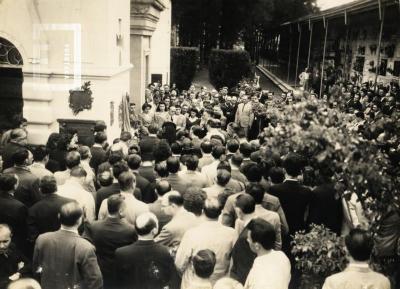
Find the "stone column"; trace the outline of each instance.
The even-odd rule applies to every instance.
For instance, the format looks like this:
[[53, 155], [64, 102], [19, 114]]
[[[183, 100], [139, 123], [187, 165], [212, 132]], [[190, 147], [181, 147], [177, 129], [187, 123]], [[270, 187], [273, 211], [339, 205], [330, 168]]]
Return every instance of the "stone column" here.
[[155, 30], [161, 13], [167, 6], [163, 2], [167, 0], [131, 0], [131, 13], [130, 34], [131, 48], [130, 58], [133, 69], [131, 70], [130, 83], [130, 101], [136, 103], [137, 110], [139, 111], [144, 101], [144, 96], [146, 85], [146, 78], [149, 79], [150, 71], [147, 70], [146, 65], [146, 56], [152, 57], [149, 53], [150, 49], [150, 40], [152, 35]]

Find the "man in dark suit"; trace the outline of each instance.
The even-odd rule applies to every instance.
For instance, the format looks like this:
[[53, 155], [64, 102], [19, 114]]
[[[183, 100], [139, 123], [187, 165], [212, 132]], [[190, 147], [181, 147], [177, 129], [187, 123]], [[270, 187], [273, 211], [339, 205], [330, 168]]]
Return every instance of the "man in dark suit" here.
[[173, 259], [168, 250], [165, 246], [154, 243], [154, 237], [158, 232], [158, 221], [155, 215], [151, 213], [144, 213], [139, 215], [135, 222], [135, 226], [139, 237], [138, 241], [131, 245], [117, 249], [115, 254], [116, 260], [117, 279], [119, 282], [119, 288], [143, 289], [164, 288], [177, 288], [177, 274]]
[[328, 173], [326, 169], [321, 171], [322, 175], [324, 178], [324, 184], [317, 186], [313, 191], [308, 214], [307, 224], [322, 224], [340, 236], [342, 223], [343, 214], [342, 201], [331, 180], [331, 176], [333, 175], [333, 171]]
[[107, 135], [103, 132], [97, 132], [94, 136], [94, 143], [90, 150], [92, 157], [90, 160], [90, 166], [94, 169], [96, 176], [97, 174], [99, 165], [106, 161], [107, 157], [106, 152], [103, 147], [104, 145], [107, 141]]
[[150, 203], [155, 200], [154, 192], [151, 188], [150, 183], [147, 179], [140, 175], [138, 170], [140, 166], [142, 161], [140, 156], [137, 154], [133, 154], [128, 156], [127, 162], [130, 169], [135, 176], [136, 178], [136, 184], [137, 188], [139, 188], [141, 192], [141, 200], [146, 203]]
[[105, 219], [85, 224], [85, 229], [83, 237], [89, 240], [96, 248], [96, 253], [99, 265], [103, 276], [104, 284], [104, 288], [115, 288], [117, 283], [115, 277], [115, 250], [121, 247], [129, 245], [137, 240], [137, 235], [134, 226], [127, 223], [124, 219], [126, 206], [124, 202], [124, 198], [120, 195], [113, 195], [108, 198], [107, 207], [108, 205], [108, 215]]
[[298, 178], [302, 173], [303, 165], [303, 160], [298, 154], [290, 153], [284, 161], [283, 165], [287, 175], [285, 180], [283, 183], [271, 186], [270, 191], [271, 194], [279, 198], [289, 226], [289, 234], [292, 235], [297, 231], [306, 229], [305, 215], [312, 197], [311, 189], [301, 184]]
[[28, 166], [31, 163], [30, 158], [31, 154], [27, 149], [23, 148], [18, 150], [13, 154], [13, 158], [14, 166], [3, 171], [6, 174], [13, 174], [17, 176], [19, 181], [18, 187], [15, 192], [15, 197], [20, 201], [25, 204], [28, 208], [41, 199], [41, 196], [39, 188], [39, 179], [33, 174], [31, 172]]
[[6, 289], [8, 285], [14, 280], [16, 280], [19, 278], [29, 277], [31, 272], [30, 261], [15, 246], [11, 241], [12, 237], [12, 232], [8, 225], [0, 223], [0, 289]]
[[173, 156], [172, 156], [167, 159], [167, 167], [169, 174], [167, 178], [166, 179], [169, 183], [171, 185], [172, 189], [177, 191], [183, 195], [188, 187], [190, 185], [188, 181], [181, 177], [178, 173], [180, 166], [180, 162], [178, 158]]
[[44, 198], [38, 202], [31, 207], [28, 211], [28, 217], [27, 221], [28, 229], [28, 238], [30, 242], [34, 243], [37, 237], [41, 234], [48, 232], [57, 231], [60, 227], [60, 222], [58, 216], [61, 206], [73, 200], [65, 198], [56, 194], [57, 190], [57, 185], [56, 180], [54, 176], [46, 176], [41, 179], [40, 186], [40, 190]]
[[145, 136], [140, 140], [139, 145], [141, 153], [143, 159], [149, 160], [153, 160], [154, 158], [153, 154], [154, 148], [160, 141], [160, 140], [157, 136], [158, 128], [156, 124], [152, 124], [148, 127], [149, 135]]
[[4, 146], [2, 153], [3, 163], [3, 168], [4, 170], [13, 166], [14, 164], [13, 159], [12, 159], [15, 152], [21, 149], [22, 149], [26, 148], [27, 142], [27, 135], [25, 130], [21, 128], [16, 128], [11, 131], [10, 136], [10, 142]]
[[26, 249], [26, 219], [28, 210], [26, 206], [21, 202], [14, 197], [15, 188], [17, 187], [18, 181], [15, 177], [15, 175], [7, 174], [0, 174], [0, 187], [1, 191], [0, 196], [0, 223], [3, 223], [9, 225], [14, 233], [12, 237], [13, 243], [21, 250]]
[[98, 264], [94, 245], [78, 235], [78, 227], [82, 224], [83, 211], [80, 205], [75, 201], [62, 205], [60, 212], [61, 229], [55, 232], [51, 232], [40, 235], [36, 241], [33, 259], [33, 271], [40, 274], [41, 285], [43, 289], [87, 288], [88, 289], [103, 289], [103, 282], [101, 272]]

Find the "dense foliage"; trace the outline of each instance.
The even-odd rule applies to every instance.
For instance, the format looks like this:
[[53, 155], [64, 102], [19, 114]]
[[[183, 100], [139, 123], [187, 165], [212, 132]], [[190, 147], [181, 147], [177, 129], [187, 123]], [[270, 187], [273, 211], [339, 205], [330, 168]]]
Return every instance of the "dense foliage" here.
[[343, 270], [347, 264], [346, 253], [342, 239], [328, 229], [321, 225], [317, 225], [311, 224], [311, 230], [307, 233], [301, 231], [296, 233], [293, 240], [293, 245], [292, 252], [295, 258], [295, 267], [310, 279], [303, 278], [302, 288], [312, 289], [313, 288], [321, 288], [325, 278], [332, 274], [337, 273]]
[[210, 81], [215, 87], [220, 88], [226, 86], [230, 88], [235, 86], [242, 78], [251, 76], [251, 64], [249, 55], [246, 51], [234, 50], [218, 50], [216, 49], [211, 52], [209, 62], [209, 77]]
[[196, 72], [199, 61], [199, 50], [194, 47], [172, 47], [171, 50], [171, 83], [175, 83], [179, 89], [188, 89], [191, 84], [193, 79]]
[[284, 155], [291, 151], [295, 151], [305, 156], [306, 165], [312, 169], [314, 183], [309, 185], [317, 185], [323, 183], [325, 176], [332, 176], [340, 195], [350, 192], [356, 193], [371, 221], [372, 229], [376, 229], [379, 224], [380, 217], [385, 214], [390, 206], [399, 206], [400, 188], [400, 170], [399, 166], [400, 154], [400, 115], [396, 114], [378, 121], [370, 125], [364, 120], [330, 107], [324, 101], [316, 99], [310, 99], [291, 104], [271, 103], [267, 113], [272, 125], [264, 129], [263, 137], [268, 151]]

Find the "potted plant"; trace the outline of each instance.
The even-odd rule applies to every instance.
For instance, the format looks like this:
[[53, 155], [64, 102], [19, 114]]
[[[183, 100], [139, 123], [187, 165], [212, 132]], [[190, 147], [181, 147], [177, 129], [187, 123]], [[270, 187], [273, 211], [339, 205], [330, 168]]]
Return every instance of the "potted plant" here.
[[300, 231], [296, 233], [292, 242], [293, 247], [292, 252], [295, 258], [295, 266], [302, 274], [301, 283], [300, 288], [309, 289], [321, 289], [325, 278], [344, 269], [347, 263], [346, 253], [342, 238], [341, 238], [322, 225], [311, 224], [309, 232]]

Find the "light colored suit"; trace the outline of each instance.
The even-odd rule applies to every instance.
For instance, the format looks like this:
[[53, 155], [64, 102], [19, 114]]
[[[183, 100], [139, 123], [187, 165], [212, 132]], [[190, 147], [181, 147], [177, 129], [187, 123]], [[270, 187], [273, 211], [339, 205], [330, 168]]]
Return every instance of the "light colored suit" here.
[[322, 289], [362, 289], [366, 288], [377, 289], [390, 289], [391, 287], [389, 279], [385, 277], [385, 276], [370, 269], [367, 263], [363, 264], [354, 264], [350, 263], [345, 271], [332, 275], [327, 278], [326, 279]]
[[238, 106], [235, 117], [235, 122], [244, 128], [247, 128], [251, 126], [254, 118], [254, 116], [252, 108], [252, 103], [250, 102], [246, 102], [248, 103], [240, 103]]
[[210, 249], [216, 254], [216, 262], [213, 274], [209, 278], [212, 284], [227, 274], [229, 269], [230, 259], [232, 249], [237, 239], [237, 235], [234, 229], [223, 225], [216, 221], [205, 221], [196, 227], [189, 230], [185, 233], [177, 252], [175, 262], [177, 269], [183, 274], [182, 279], [181, 289], [185, 289], [190, 288], [191, 283], [195, 280], [195, 274], [191, 265], [191, 259], [199, 251], [205, 249]]
[[185, 232], [191, 228], [196, 226], [199, 222], [199, 219], [192, 213], [187, 211], [182, 207], [180, 211], [173, 217], [171, 221], [166, 224], [162, 229], [159, 235], [155, 238], [155, 242], [173, 248], [177, 247], [180, 243]]

